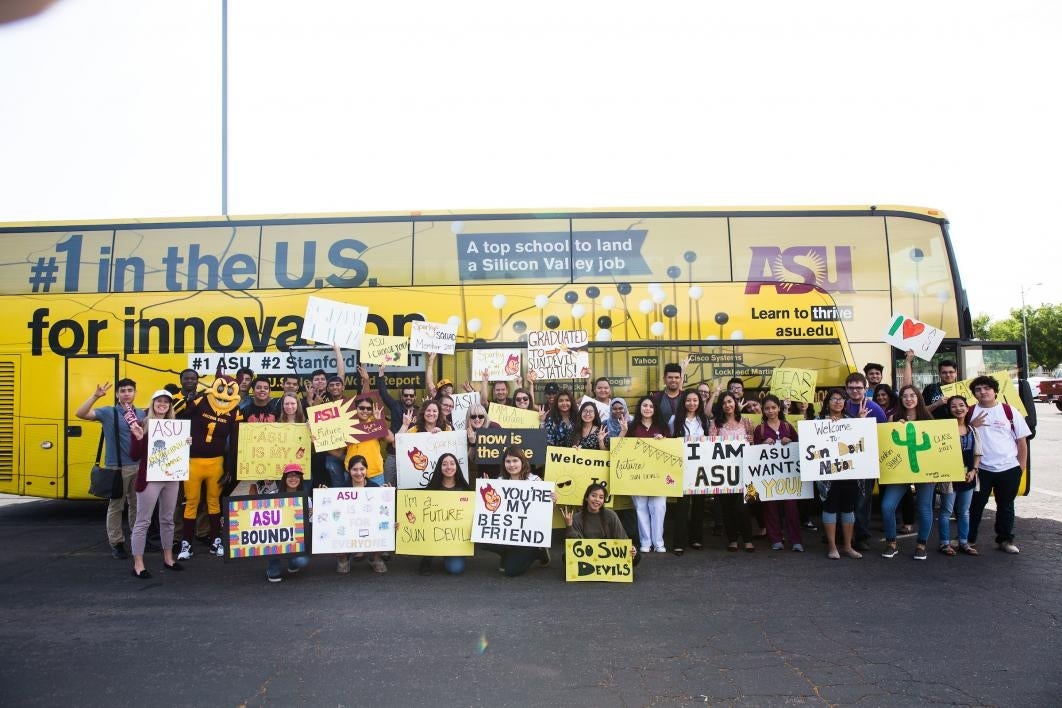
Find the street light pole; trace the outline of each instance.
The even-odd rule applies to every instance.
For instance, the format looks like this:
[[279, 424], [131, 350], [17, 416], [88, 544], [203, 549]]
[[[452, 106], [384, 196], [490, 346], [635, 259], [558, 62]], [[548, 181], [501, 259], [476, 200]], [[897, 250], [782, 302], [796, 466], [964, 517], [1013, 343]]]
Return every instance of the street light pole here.
[[1029, 360], [1028, 343], [1027, 322], [1027, 318], [1025, 302], [1025, 296], [1026, 292], [1030, 291], [1034, 288], [1043, 284], [1037, 283], [1027, 287], [1021, 286], [1021, 307], [1023, 331], [1023, 339], [1025, 360], [1024, 363], [1024, 379], [1030, 377]]

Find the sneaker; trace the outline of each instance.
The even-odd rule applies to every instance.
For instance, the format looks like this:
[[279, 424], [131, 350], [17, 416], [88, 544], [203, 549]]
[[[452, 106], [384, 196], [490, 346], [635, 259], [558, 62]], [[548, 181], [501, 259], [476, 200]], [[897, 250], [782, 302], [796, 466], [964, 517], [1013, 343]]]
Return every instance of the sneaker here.
[[781, 542], [772, 543], [771, 550], [776, 551], [780, 551], [784, 550], [784, 544]]
[[797, 552], [801, 553], [805, 552], [805, 550], [802, 544], [793, 544], [792, 549], [793, 552]]
[[350, 571], [350, 558], [346, 555], [342, 555], [337, 559], [336, 570], [337, 574], [348, 574]]
[[886, 544], [881, 554], [882, 557], [888, 559], [894, 558], [898, 553], [898, 547], [894, 544]]
[[803, 524], [803, 528], [814, 531], [817, 530], [817, 527], [813, 521], [809, 520]]
[[654, 547], [654, 552], [659, 553], [666, 553], [666, 547], [663, 545], [659, 546]]
[[639, 553], [643, 554], [647, 554], [651, 552], [651, 548], [649, 547], [643, 547], [639, 548]]
[[543, 567], [549, 566], [551, 561], [550, 550], [549, 548], [543, 548], [539, 550], [538, 559]]
[[927, 560], [927, 551], [926, 547], [922, 545], [918, 545], [914, 554], [913, 557], [916, 560]]
[[189, 560], [193, 555], [192, 545], [187, 541], [182, 541], [180, 551], [177, 557], [178, 560]]
[[120, 542], [111, 546], [111, 554], [113, 559], [120, 560], [124, 560], [130, 558], [126, 550], [123, 542]]
[[218, 557], [224, 557], [225, 551], [220, 537], [214, 539], [211, 549], [212, 553]]
[[284, 579], [280, 576], [279, 576], [274, 577], [267, 574], [267, 580], [271, 583], [278, 583], [282, 581]]
[[998, 545], [999, 549], [1000, 550], [1010, 554], [1017, 554], [1021, 551], [1018, 547], [1011, 542], [1007, 541], [1008, 542], [1003, 542]]
[[300, 572], [301, 568], [299, 567], [294, 567], [289, 565], [287, 568], [287, 573], [290, 574], [296, 574]]

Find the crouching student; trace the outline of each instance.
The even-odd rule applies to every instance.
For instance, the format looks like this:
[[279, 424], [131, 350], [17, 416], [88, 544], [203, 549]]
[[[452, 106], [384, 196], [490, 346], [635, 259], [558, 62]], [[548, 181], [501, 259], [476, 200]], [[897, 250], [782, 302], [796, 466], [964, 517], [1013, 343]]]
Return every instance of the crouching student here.
[[[376, 480], [368, 478], [368, 463], [365, 456], [355, 455], [349, 459], [348, 470], [351, 488], [377, 488], [384, 485], [378, 484]], [[363, 552], [353, 554], [340, 554], [337, 558], [336, 572], [342, 574], [349, 574], [351, 560], [360, 561], [366, 556]], [[371, 554], [370, 566], [373, 572], [382, 574], [387, 572], [387, 567], [380, 551]], [[376, 478], [382, 481], [382, 474]]]
[[[471, 491], [457, 459], [452, 453], [445, 453], [439, 457], [434, 471], [425, 489], [435, 491]], [[455, 576], [464, 572], [467, 558], [460, 556], [442, 558], [444, 571]], [[432, 558], [426, 556], [421, 559], [419, 567], [419, 573], [424, 576], [431, 575], [433, 571]]]
[[[604, 507], [606, 496], [605, 486], [598, 483], [591, 483], [586, 489], [581, 509], [576, 511], [569, 507], [561, 507], [561, 513], [565, 523], [566, 538], [577, 539], [609, 539], [630, 540], [617, 514], [613, 511]], [[632, 543], [631, 552], [634, 566], [640, 562], [641, 557]]]
[[[297, 464], [289, 464], [284, 469], [280, 488], [274, 480], [265, 480], [257, 483], [256, 493], [260, 495], [275, 495], [281, 493], [300, 493], [303, 481], [303, 471], [301, 466]], [[281, 558], [267, 558], [266, 576], [270, 583], [282, 582], [282, 564], [285, 559]], [[309, 555], [304, 554], [287, 557], [287, 570], [289, 574], [297, 573], [309, 564]]]

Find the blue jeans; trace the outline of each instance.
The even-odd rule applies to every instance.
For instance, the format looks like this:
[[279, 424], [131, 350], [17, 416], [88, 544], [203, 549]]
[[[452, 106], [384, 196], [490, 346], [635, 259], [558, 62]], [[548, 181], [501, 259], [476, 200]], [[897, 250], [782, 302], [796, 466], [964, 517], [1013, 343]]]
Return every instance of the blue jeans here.
[[[881, 498], [881, 513], [886, 542], [894, 542], [896, 538], [896, 511], [900, 501], [908, 489], [908, 484], [889, 484], [880, 486]], [[923, 545], [927, 543], [933, 522], [933, 500], [935, 483], [916, 483], [915, 508], [918, 524], [918, 544]]]
[[459, 556], [457, 557], [444, 557], [442, 560], [444, 569], [448, 574], [457, 575], [463, 573], [466, 567], [467, 559], [466, 557]]
[[971, 506], [970, 544], [975, 543], [983, 511], [991, 494], [995, 494], [997, 509], [995, 519], [995, 543], [1012, 542], [1014, 538], [1013, 533], [1015, 515], [1014, 504], [1021, 481], [1022, 471], [1019, 466], [1000, 472], [992, 472], [982, 469], [978, 472], [979, 482], [979, 490], [975, 493]]
[[289, 571], [295, 572], [305, 567], [309, 564], [309, 556], [305, 555], [299, 555], [286, 558], [267, 558], [267, 577], [276, 578], [282, 575], [283, 560], [287, 560], [287, 567]]
[[975, 489], [971, 488], [967, 490], [941, 495], [938, 529], [939, 541], [942, 546], [950, 542], [950, 517], [953, 509], [956, 515], [958, 540], [960, 544], [966, 544], [969, 538], [970, 518], [970, 507]]

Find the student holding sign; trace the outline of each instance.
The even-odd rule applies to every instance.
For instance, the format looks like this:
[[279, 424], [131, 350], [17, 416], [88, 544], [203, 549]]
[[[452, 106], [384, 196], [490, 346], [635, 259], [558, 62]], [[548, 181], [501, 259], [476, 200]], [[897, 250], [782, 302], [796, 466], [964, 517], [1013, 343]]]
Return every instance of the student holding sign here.
[[[579, 424], [572, 435], [572, 447], [584, 449], [599, 449], [608, 450], [609, 435], [607, 426], [601, 423], [597, 406], [594, 402], [586, 401], [579, 409]], [[626, 432], [626, 420], [622, 426], [621, 434]]]
[[[179, 571], [184, 569], [173, 557], [174, 517], [181, 481], [147, 481], [148, 443], [146, 429], [152, 419], [174, 419], [171, 394], [161, 389], [153, 395], [143, 425], [135, 421], [130, 424], [131, 440], [128, 454], [133, 461], [140, 460], [134, 486], [137, 498], [135, 523], [131, 535], [131, 546], [134, 563], [133, 575], [142, 579], [149, 579], [152, 574], [145, 569], [144, 558], [147, 534], [156, 504], [159, 504], [159, 528], [165, 569]], [[186, 442], [191, 445], [190, 436]]]
[[[431, 491], [471, 491], [456, 456], [450, 453], [444, 453], [440, 457], [433, 473], [425, 489]], [[448, 574], [455, 575], [463, 573], [466, 566], [466, 558], [462, 556], [442, 557], [443, 567]], [[431, 556], [423, 556], [419, 565], [419, 574], [423, 576], [431, 575], [433, 571]]]
[[[896, 513], [900, 500], [907, 492], [909, 487], [907, 483], [881, 485], [881, 512], [885, 541], [882, 558], [894, 558], [898, 552], [896, 538], [897, 533]], [[935, 486], [934, 482], [916, 483], [915, 506], [918, 523], [916, 549], [913, 557], [917, 560], [925, 560], [927, 556], [927, 544], [933, 521], [933, 499]], [[934, 420], [932, 414], [927, 410], [920, 393], [912, 384], [901, 387], [899, 398], [899, 404], [892, 418], [892, 422], [908, 422]], [[927, 436], [925, 443], [928, 448], [929, 441]]]
[[[672, 531], [672, 552], [678, 556], [683, 555], [687, 543], [695, 550], [703, 549], [703, 530], [705, 510], [705, 497], [702, 495], [682, 496], [675, 505], [673, 510], [674, 520]], [[681, 393], [677, 404], [680, 414], [670, 416], [668, 423], [672, 437], [688, 440], [702, 440], [708, 433], [710, 424], [704, 410], [703, 401], [699, 393], [691, 389]], [[653, 398], [654, 405], [659, 412], [661, 401], [668, 400], [666, 396]], [[666, 415], [666, 408], [661, 412]]]
[[[666, 553], [664, 539], [664, 523], [666, 511], [666, 497], [631, 496], [637, 515], [638, 531], [642, 554], [653, 550], [658, 553]], [[659, 421], [652, 396], [645, 395], [638, 401], [638, 417], [630, 426], [626, 426], [626, 437], [661, 439], [667, 436], [667, 427]]]
[[[282, 493], [292, 494], [300, 492], [303, 482], [303, 470], [301, 466], [293, 463], [286, 466], [283, 471], [282, 484], [282, 489], [272, 480], [259, 482], [256, 492], [260, 495], [274, 495]], [[271, 583], [282, 582], [283, 558], [267, 558], [267, 580]], [[309, 564], [309, 555], [303, 554], [291, 556], [287, 560], [287, 570], [289, 574], [297, 573]]]
[[468, 458], [470, 466], [470, 478], [479, 477], [486, 477], [495, 478], [499, 472], [498, 464], [481, 463], [476, 456], [476, 443], [478, 435], [483, 431], [492, 428], [500, 428], [497, 424], [489, 420], [488, 412], [482, 404], [476, 403], [468, 407], [465, 429], [468, 441]]
[[[562, 507], [561, 512], [565, 525], [567, 539], [615, 539], [626, 540], [628, 537], [617, 514], [613, 511], [604, 507], [606, 496], [606, 487], [598, 483], [592, 483], [587, 487], [580, 510], [575, 511], [570, 507]], [[635, 566], [641, 559], [632, 543], [631, 550]]]
[[[373, 438], [349, 443], [346, 448], [345, 461], [348, 473], [354, 457], [361, 456], [366, 462], [368, 479], [376, 486], [383, 486], [385, 482], [383, 456], [381, 442], [394, 443], [394, 438], [393, 434], [388, 429], [383, 438]], [[383, 420], [383, 410], [375, 405], [372, 399], [367, 397], [362, 397], [355, 400], [355, 406], [358, 423], [364, 425]]]
[[977, 549], [969, 543], [970, 517], [970, 508], [982, 455], [980, 435], [974, 427], [965, 423], [969, 408], [964, 396], [953, 396], [946, 401], [948, 409], [957, 422], [964, 469], [966, 474], [965, 481], [950, 483], [951, 491], [941, 491], [938, 527], [939, 551], [945, 555], [954, 556], [955, 552], [950, 543], [950, 520], [953, 510], [956, 518], [959, 549], [962, 553], [973, 556], [979, 555]]
[[[368, 476], [368, 462], [364, 456], [356, 455], [348, 460], [348, 470], [351, 488], [377, 488], [382, 486], [382, 472], [379, 476], [380, 483]], [[354, 554], [339, 554], [337, 558], [336, 573], [345, 574], [349, 573], [351, 560], [361, 560], [365, 557], [363, 553]], [[374, 552], [370, 560], [370, 565], [374, 573], [382, 574], [387, 572], [387, 568], [381, 552]]]
[[[713, 415], [709, 428], [708, 436], [753, 443], [753, 426], [747, 418], [742, 418], [738, 398], [727, 390], [720, 395], [713, 409]], [[744, 551], [754, 552], [755, 548], [752, 542], [752, 534], [750, 518], [744, 505], [744, 493], [717, 495], [722, 510], [724, 530], [728, 540], [727, 551], [738, 551], [738, 536], [744, 540]]]
[[[858, 559], [863, 555], [852, 547], [855, 519], [855, 510], [860, 494], [860, 486], [866, 483], [873, 487], [873, 480], [820, 480], [815, 482], [822, 504], [822, 513], [821, 518], [828, 547], [828, 559], [840, 559], [840, 553], [836, 545], [836, 529], [838, 514], [841, 518], [843, 546], [842, 550], [849, 558]], [[844, 390], [834, 388], [827, 392], [819, 418], [826, 420], [839, 420], [850, 417], [846, 410], [846, 399]]]
[[[550, 563], [549, 548], [524, 546], [490, 545], [488, 549], [501, 554], [501, 565], [499, 569], [508, 577], [514, 577], [524, 574], [537, 559], [545, 566]], [[531, 472], [529, 462], [519, 447], [510, 446], [503, 453], [501, 480], [542, 482], [542, 478]]]
[[[772, 550], [784, 550], [783, 538], [779, 515], [784, 512], [785, 520], [785, 534], [795, 552], [804, 552], [802, 540], [798, 502], [794, 499], [780, 501], [770, 501], [762, 502], [768, 539], [772, 545]], [[762, 405], [762, 422], [753, 430], [753, 444], [787, 445], [798, 440], [797, 430], [785, 420], [781, 401], [771, 393], [764, 397]]]

